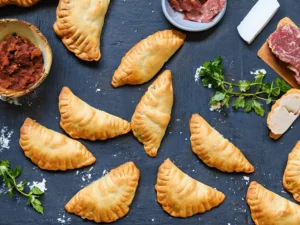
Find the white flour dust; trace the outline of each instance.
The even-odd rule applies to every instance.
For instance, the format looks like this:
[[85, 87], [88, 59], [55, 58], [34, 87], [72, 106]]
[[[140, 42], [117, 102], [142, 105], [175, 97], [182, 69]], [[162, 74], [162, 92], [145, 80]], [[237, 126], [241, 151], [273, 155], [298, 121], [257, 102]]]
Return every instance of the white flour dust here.
[[11, 140], [12, 139], [10, 139], [13, 133], [13, 131], [8, 131], [8, 127], [5, 126], [1, 129], [0, 134], [0, 153], [5, 149], [10, 149], [10, 145], [9, 145]]

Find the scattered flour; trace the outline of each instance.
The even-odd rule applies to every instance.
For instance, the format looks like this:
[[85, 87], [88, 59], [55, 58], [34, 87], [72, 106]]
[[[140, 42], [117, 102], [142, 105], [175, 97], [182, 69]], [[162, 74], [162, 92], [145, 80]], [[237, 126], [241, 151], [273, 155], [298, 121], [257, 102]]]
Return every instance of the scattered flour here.
[[259, 69], [253, 72], [251, 70], [250, 74], [254, 75], [258, 75], [260, 72], [264, 74], [268, 74], [267, 73], [265, 69]]
[[212, 88], [212, 84], [208, 84], [208, 88], [212, 89], [210, 88]]
[[246, 185], [248, 185], [250, 180], [250, 178], [246, 176], [243, 176], [243, 180], [247, 181], [246, 182]]
[[156, 221], [155, 220], [155, 218], [152, 218], [152, 222]]
[[210, 107], [210, 111], [214, 111], [221, 112], [221, 108], [222, 106], [220, 102], [216, 103], [218, 104], [212, 105]]
[[108, 172], [105, 168], [103, 171], [103, 176], [107, 174]]
[[101, 90], [102, 89], [98, 88], [96, 89], [96, 93], [100, 92]]
[[92, 174], [91, 172], [93, 169], [93, 167], [92, 167], [87, 171], [80, 172], [78, 169], [76, 172], [76, 176], [80, 175], [81, 177], [81, 179], [84, 183], [85, 181], [90, 182], [92, 178]]
[[60, 216], [62, 217], [58, 218], [57, 217], [57, 221], [62, 224], [64, 224], [71, 221], [71, 219], [69, 216], [68, 218], [64, 215], [66, 214], [61, 215], [63, 216], [59, 215]]
[[6, 126], [1, 129], [0, 138], [0, 153], [5, 149], [10, 149], [10, 148], [9, 144], [11, 140], [10, 139], [13, 133], [13, 131], [8, 131], [8, 126], [7, 128]]
[[194, 76], [195, 80], [195, 82], [198, 82], [200, 79], [200, 75], [199, 74], [201, 70], [203, 67], [202, 66], [198, 68], [197, 68], [196, 72]]
[[35, 187], [39, 188], [42, 192], [45, 192], [47, 190], [46, 185], [46, 180], [44, 179], [41, 181], [43, 182], [39, 182], [33, 181], [33, 183], [31, 186], [30, 183], [26, 184], [30, 187], [31, 190], [34, 186]]

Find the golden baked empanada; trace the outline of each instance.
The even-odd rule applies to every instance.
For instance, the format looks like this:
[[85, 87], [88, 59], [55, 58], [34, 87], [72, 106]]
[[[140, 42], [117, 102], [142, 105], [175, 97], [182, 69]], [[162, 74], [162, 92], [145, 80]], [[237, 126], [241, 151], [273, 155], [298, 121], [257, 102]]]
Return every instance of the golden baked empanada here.
[[0, 7], [2, 7], [8, 5], [16, 5], [22, 7], [29, 7], [34, 5], [40, 1], [38, 0], [0, 0]]
[[60, 170], [64, 171], [68, 169], [75, 169], [90, 165], [94, 163], [96, 159], [80, 142], [71, 139], [61, 134], [47, 128], [35, 122], [31, 119], [27, 118], [24, 123], [20, 130], [20, 145], [23, 150], [26, 157], [30, 158], [32, 162], [42, 169], [49, 170]]
[[107, 223], [115, 221], [125, 216], [129, 212], [129, 208], [135, 195], [138, 184], [140, 173], [138, 169], [133, 162], [129, 162], [122, 165], [117, 168], [112, 170], [106, 175], [80, 191], [66, 204], [65, 208], [67, 212], [76, 214], [84, 219], [92, 220], [99, 223], [102, 222]]
[[191, 137], [190, 139], [193, 152], [209, 167], [214, 167], [224, 172], [241, 172], [250, 173], [254, 172], [254, 167], [250, 164], [241, 151], [230, 142], [226, 139], [217, 131], [213, 128], [198, 114], [193, 114], [190, 120], [190, 127]]
[[60, 37], [67, 48], [72, 52], [79, 58], [83, 60], [90, 61], [97, 61], [101, 58], [100, 47], [100, 39], [104, 22], [105, 16], [109, 6], [111, 0], [60, 0], [56, 13], [56, 21], [53, 27], [56, 34]]
[[183, 45], [186, 35], [178, 31], [172, 30], [167, 30], [163, 31], [159, 31], [136, 44], [123, 58], [120, 65], [113, 75], [112, 84], [115, 88], [127, 84], [136, 85], [144, 83], [148, 81], [154, 77], [174, 53]]
[[157, 182], [155, 186], [157, 193], [157, 200], [162, 206], [164, 210], [172, 216], [177, 217], [182, 217], [184, 218], [192, 216], [199, 213], [203, 213], [210, 210], [214, 207], [218, 206], [223, 202], [225, 198], [224, 194], [204, 184], [193, 179], [183, 172], [172, 163], [170, 159], [168, 159], [159, 167], [159, 171], [157, 177]]
[[251, 215], [253, 220], [256, 225], [300, 225], [300, 206], [266, 189], [262, 186], [256, 182], [252, 182], [249, 187], [247, 194], [246, 199], [251, 211]]
[[292, 151], [289, 155], [287, 165], [284, 174], [283, 180], [283, 184], [286, 190], [292, 193], [295, 200], [299, 202], [300, 202], [300, 141], [298, 141], [296, 145]]
[[118, 117], [112, 115], [100, 110], [94, 108], [83, 101], [73, 94], [68, 87], [64, 87], [61, 92], [59, 98], [59, 107], [61, 118], [60, 124], [63, 129], [73, 138], [79, 138], [88, 139], [93, 141], [98, 140], [105, 140], [108, 138], [113, 138], [120, 135], [128, 133], [131, 129], [130, 123]]
[[144, 144], [144, 148], [147, 154], [152, 157], [156, 156], [162, 140], [164, 136], [168, 125], [171, 118], [171, 112], [173, 104], [173, 92], [171, 71], [167, 70], [156, 79], [142, 98], [136, 108], [134, 114], [132, 118], [131, 124], [134, 136], [142, 143]]

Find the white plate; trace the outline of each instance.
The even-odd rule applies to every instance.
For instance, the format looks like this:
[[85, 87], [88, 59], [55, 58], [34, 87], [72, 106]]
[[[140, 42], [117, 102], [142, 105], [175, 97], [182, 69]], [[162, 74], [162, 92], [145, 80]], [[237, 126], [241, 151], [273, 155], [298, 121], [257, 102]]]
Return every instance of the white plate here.
[[162, 8], [164, 13], [166, 17], [169, 21], [171, 23], [175, 26], [183, 30], [195, 32], [202, 31], [209, 29], [216, 25], [223, 17], [226, 11], [227, 5], [227, 0], [223, 9], [213, 20], [212, 22], [208, 23], [203, 23], [186, 20], [183, 18], [183, 14], [174, 10], [170, 5], [168, 0], [162, 0]]

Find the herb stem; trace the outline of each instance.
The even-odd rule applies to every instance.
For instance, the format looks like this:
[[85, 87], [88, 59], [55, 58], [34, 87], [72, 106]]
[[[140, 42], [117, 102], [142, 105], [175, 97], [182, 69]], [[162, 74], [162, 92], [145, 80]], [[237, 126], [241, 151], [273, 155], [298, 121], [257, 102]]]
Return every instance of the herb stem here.
[[250, 93], [236, 92], [230, 92], [226, 91], [226, 93], [237, 96], [252, 97], [254, 96], [257, 97], [257, 95], [265, 94], [266, 92], [263, 91], [255, 93]]
[[27, 194], [22, 191], [18, 189], [15, 179], [10, 175], [12, 174], [6, 173], [11, 179], [12, 179], [14, 187], [12, 188], [14, 188], [21, 194], [27, 197], [29, 197], [29, 194]]

